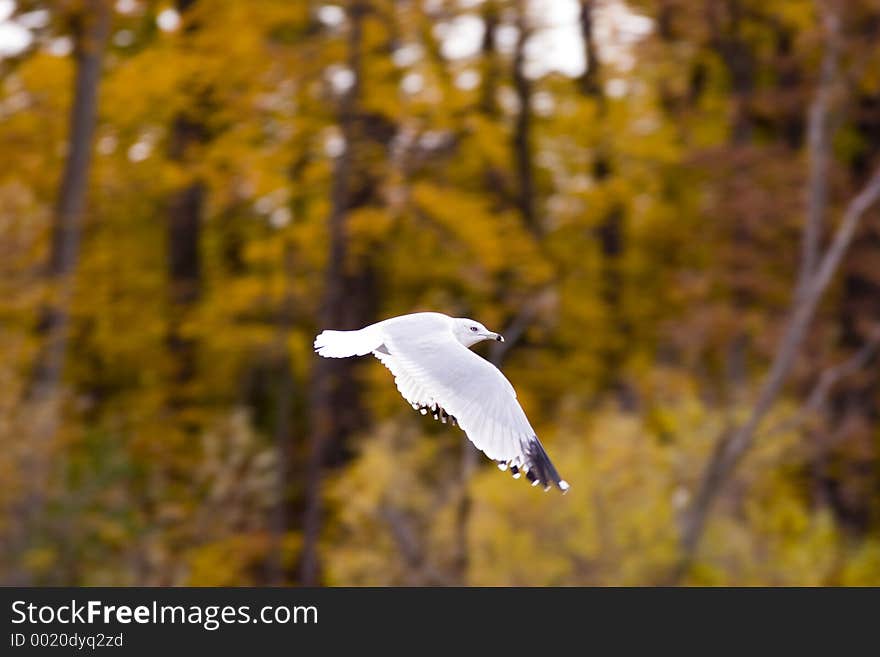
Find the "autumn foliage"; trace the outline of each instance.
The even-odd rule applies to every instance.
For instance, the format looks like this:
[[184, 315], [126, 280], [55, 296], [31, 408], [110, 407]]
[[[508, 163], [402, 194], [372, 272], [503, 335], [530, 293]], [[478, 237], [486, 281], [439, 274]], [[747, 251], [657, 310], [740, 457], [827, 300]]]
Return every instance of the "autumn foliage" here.
[[[718, 485], [692, 554], [682, 533], [718, 447], [747, 422], [784, 341], [808, 254], [804, 229], [816, 211], [815, 259], [827, 251], [852, 199], [869, 184], [880, 161], [880, 10], [872, 2], [640, 0], [521, 1], [309, 0], [18, 0], [12, 17], [31, 32], [31, 45], [0, 62], [0, 581], [49, 585], [654, 585], [880, 585], [880, 209], [866, 208], [784, 377], [744, 454]], [[323, 328], [352, 328], [419, 309], [475, 317], [508, 341], [475, 349], [502, 366], [571, 491], [564, 496], [512, 480], [473, 450], [460, 431], [413, 413], [377, 361], [323, 361], [312, 354], [312, 337]], [[567, 21], [579, 72], [549, 49], [559, 22]]]

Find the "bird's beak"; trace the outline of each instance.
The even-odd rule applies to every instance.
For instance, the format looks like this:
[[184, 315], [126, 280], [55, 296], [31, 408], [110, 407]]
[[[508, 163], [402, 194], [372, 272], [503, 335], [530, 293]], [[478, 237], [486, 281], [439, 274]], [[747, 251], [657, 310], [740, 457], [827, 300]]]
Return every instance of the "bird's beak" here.
[[493, 336], [496, 341], [503, 342], [505, 341], [503, 336], [497, 333], [492, 333]]

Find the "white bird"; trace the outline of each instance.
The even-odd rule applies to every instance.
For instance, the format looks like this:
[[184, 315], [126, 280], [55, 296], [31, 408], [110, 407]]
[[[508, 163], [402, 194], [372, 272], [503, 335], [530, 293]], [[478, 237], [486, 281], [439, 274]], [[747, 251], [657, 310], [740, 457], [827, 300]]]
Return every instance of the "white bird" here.
[[516, 479], [524, 473], [533, 486], [541, 484], [546, 491], [554, 484], [565, 493], [570, 485], [561, 479], [517, 400], [514, 388], [498, 368], [468, 348], [483, 340], [504, 340], [502, 336], [489, 330], [479, 322], [465, 318], [453, 318], [441, 313], [423, 312], [394, 317], [355, 331], [324, 330], [315, 338], [314, 349], [322, 357], [339, 358], [372, 354], [390, 370], [400, 393], [413, 407], [424, 415], [431, 411], [434, 418], [460, 427], [476, 447], [496, 462], [501, 470], [509, 468]]

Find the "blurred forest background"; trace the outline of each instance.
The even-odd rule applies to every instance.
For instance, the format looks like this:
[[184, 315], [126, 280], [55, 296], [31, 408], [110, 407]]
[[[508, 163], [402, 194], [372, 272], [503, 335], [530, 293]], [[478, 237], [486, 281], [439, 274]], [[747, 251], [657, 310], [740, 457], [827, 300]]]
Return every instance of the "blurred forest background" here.
[[[0, 0], [0, 580], [8, 584], [159, 585], [652, 585], [880, 585], [880, 209], [880, 5], [870, 0], [125, 0]], [[419, 309], [473, 317], [507, 336], [507, 343], [475, 349], [502, 366], [571, 491], [564, 496], [513, 480], [472, 449], [461, 432], [415, 414], [397, 394], [389, 373], [374, 359], [331, 361], [314, 357], [311, 340], [321, 328], [352, 328]]]

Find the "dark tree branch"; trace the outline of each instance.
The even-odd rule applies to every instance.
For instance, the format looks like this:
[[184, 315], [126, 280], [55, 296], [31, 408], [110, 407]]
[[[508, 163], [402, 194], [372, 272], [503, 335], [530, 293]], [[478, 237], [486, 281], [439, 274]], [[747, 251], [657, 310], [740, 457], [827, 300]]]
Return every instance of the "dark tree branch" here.
[[542, 306], [543, 294], [525, 303], [518, 314], [505, 328], [501, 334], [505, 337], [505, 342], [492, 342], [489, 351], [489, 361], [499, 368], [508, 352], [516, 346], [530, 326], [532, 325]]

